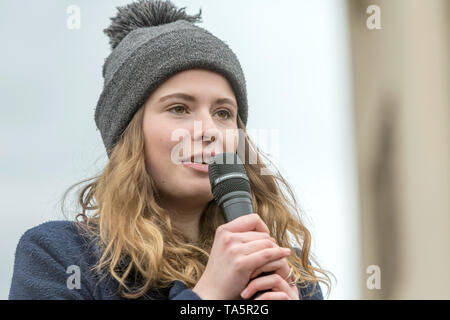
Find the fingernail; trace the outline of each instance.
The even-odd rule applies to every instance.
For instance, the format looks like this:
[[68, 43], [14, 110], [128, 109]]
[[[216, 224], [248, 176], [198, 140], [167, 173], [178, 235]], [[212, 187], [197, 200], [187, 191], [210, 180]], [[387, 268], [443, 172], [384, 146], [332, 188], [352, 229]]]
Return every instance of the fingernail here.
[[291, 249], [289, 248], [283, 248], [283, 249], [286, 253], [290, 253], [291, 251]]
[[248, 289], [246, 288], [243, 292], [242, 290], [241, 297], [245, 299], [246, 298], [248, 293]]

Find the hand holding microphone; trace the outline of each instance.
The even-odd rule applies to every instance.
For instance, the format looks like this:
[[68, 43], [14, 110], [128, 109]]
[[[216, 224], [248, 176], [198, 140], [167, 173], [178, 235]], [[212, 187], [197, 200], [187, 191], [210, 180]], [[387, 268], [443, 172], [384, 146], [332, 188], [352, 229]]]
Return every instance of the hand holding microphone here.
[[[212, 192], [216, 201], [223, 211], [227, 223], [217, 228], [209, 259], [204, 273], [193, 290], [203, 299], [240, 299], [240, 293], [246, 287], [252, 275], [258, 270], [265, 266], [276, 268], [282, 259], [290, 255], [290, 248], [281, 248], [271, 239], [269, 229], [258, 215], [254, 213], [252, 207], [249, 181], [245, 169], [237, 155], [233, 153], [224, 153], [215, 156], [209, 164], [209, 175]], [[259, 273], [257, 278], [272, 274], [267, 272]], [[254, 294], [250, 299], [254, 298], [271, 289]], [[282, 278], [271, 278], [272, 282]]]
[[271, 240], [267, 227], [257, 214], [248, 214], [235, 219], [228, 223], [224, 224], [217, 228], [214, 241], [206, 268], [201, 278], [193, 289], [202, 299], [223, 300], [231, 300], [240, 299], [240, 293], [247, 285], [251, 274], [257, 269], [268, 263], [285, 257], [290, 254], [290, 250], [285, 250], [279, 247]]

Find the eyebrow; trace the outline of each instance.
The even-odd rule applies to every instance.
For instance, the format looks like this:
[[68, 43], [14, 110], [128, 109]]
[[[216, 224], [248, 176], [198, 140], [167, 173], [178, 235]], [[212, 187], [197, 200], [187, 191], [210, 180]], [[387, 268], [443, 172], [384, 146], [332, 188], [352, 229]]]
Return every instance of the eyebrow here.
[[[159, 99], [160, 103], [172, 98], [177, 98], [192, 102], [196, 102], [196, 98], [190, 95], [183, 93], [173, 93], [175, 94], [170, 94], [163, 97]], [[230, 104], [236, 108], [237, 110], [237, 107], [234, 101], [228, 98], [220, 98], [216, 99], [215, 103], [220, 104]]]

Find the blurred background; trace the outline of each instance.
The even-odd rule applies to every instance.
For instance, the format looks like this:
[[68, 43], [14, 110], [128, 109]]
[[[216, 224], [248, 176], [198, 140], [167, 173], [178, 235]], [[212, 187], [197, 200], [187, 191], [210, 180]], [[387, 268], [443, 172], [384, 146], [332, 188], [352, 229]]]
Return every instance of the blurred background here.
[[[450, 299], [450, 291], [450, 59], [450, 1], [446, 0], [294, 0], [271, 1], [265, 0], [238, 1], [174, 0], [175, 4], [193, 15], [202, 9], [202, 26], [226, 42], [238, 56], [246, 76], [249, 104], [248, 127], [252, 138], [270, 155], [295, 192], [307, 225], [312, 234], [312, 250], [321, 267], [333, 273], [335, 279], [329, 297], [325, 286], [321, 286], [325, 299]], [[107, 37], [103, 32], [116, 12], [116, 8], [132, 1], [71, 0], [22, 1], [2, 0], [0, 4], [0, 179], [0, 204], [2, 208], [0, 278], [0, 299], [7, 299], [13, 270], [15, 248], [21, 235], [28, 229], [46, 221], [71, 219], [78, 212], [76, 192], [72, 192], [63, 216], [60, 209], [62, 195], [72, 184], [95, 175], [106, 165], [107, 157], [94, 121], [94, 110], [103, 86], [102, 66], [110, 51]], [[266, 132], [276, 132], [276, 141], [267, 139]]]

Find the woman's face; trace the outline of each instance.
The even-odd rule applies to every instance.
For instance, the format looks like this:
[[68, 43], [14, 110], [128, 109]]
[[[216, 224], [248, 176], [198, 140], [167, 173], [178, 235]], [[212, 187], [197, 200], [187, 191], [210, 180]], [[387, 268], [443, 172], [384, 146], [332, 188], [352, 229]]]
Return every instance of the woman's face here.
[[[161, 195], [170, 201], [193, 204], [205, 204], [213, 199], [210, 185], [208, 172], [198, 171], [179, 162], [195, 155], [204, 155], [195, 159], [201, 162], [206, 160], [212, 155], [227, 151], [236, 152], [238, 139], [237, 134], [237, 102], [231, 87], [226, 78], [219, 74], [208, 70], [200, 69], [191, 69], [179, 73], [171, 77], [162, 84], [150, 95], [145, 104], [143, 126], [145, 141], [145, 153], [147, 170], [154, 180]], [[178, 96], [166, 97], [175, 94], [184, 94]], [[227, 140], [230, 145], [226, 146]]]

